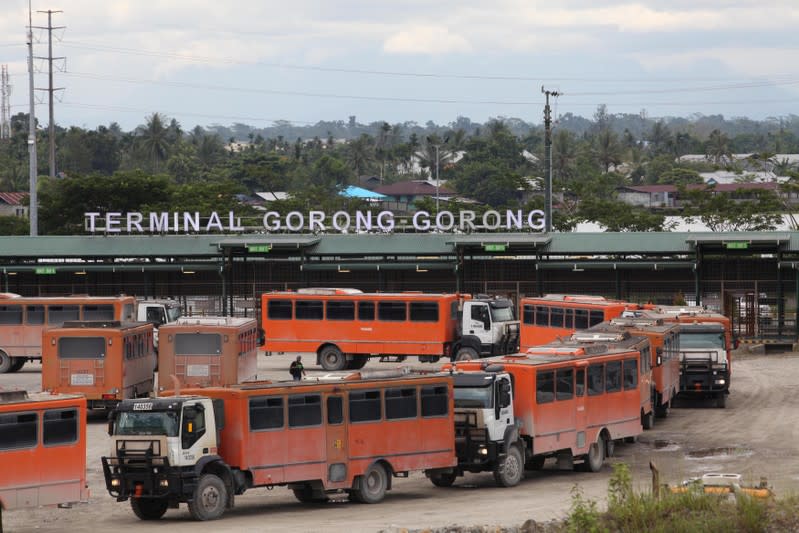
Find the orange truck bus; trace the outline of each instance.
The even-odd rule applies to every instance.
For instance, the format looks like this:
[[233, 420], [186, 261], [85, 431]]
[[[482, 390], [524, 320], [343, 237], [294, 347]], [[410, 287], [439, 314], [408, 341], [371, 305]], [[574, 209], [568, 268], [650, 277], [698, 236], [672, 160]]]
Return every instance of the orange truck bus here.
[[123, 399], [147, 396], [153, 391], [155, 360], [153, 344], [153, 325], [148, 322], [88, 321], [67, 321], [60, 327], [44, 330], [43, 339], [42, 389], [50, 392], [80, 394], [86, 397], [89, 408], [111, 408]]
[[86, 399], [79, 395], [55, 395], [43, 393], [28, 394], [24, 391], [0, 391], [0, 466], [0, 512], [19, 508], [49, 505], [68, 505], [87, 502], [89, 497], [86, 473]]
[[160, 326], [160, 345], [158, 355], [159, 376], [165, 376], [159, 385], [160, 390], [172, 389], [172, 381], [165, 378], [173, 375], [177, 377], [181, 387], [211, 387], [232, 385], [255, 379], [257, 374], [258, 326], [256, 319], [228, 317], [182, 317], [173, 323]]
[[492, 358], [487, 360], [453, 363], [444, 366], [454, 372], [455, 390], [456, 448], [459, 462], [456, 471], [438, 473], [430, 478], [438, 486], [450, 486], [464, 472], [493, 471], [499, 485], [509, 486], [519, 482], [525, 469], [540, 469], [548, 457], [557, 458], [559, 468], [576, 468], [595, 472], [600, 470], [606, 456], [612, 455], [616, 440], [635, 439], [642, 431], [641, 416], [643, 368], [641, 353], [633, 348], [598, 344], [566, 343], [560, 346], [533, 348], [527, 353]]
[[323, 502], [333, 493], [348, 492], [350, 499], [364, 503], [379, 503], [391, 487], [391, 477], [406, 477], [410, 471], [426, 471], [429, 475], [455, 467], [452, 379], [448, 374], [414, 375], [367, 378], [358, 372], [346, 379], [293, 382], [264, 382], [220, 388], [182, 389], [176, 396], [124, 401], [110, 414], [111, 454], [102, 458], [106, 488], [119, 502], [130, 499], [132, 510], [142, 520], [160, 519], [168, 508], [186, 502], [192, 517], [198, 520], [216, 519], [233, 506], [234, 496], [254, 487], [288, 486], [300, 502]]
[[627, 332], [632, 336], [643, 336], [649, 339], [651, 346], [651, 363], [653, 387], [652, 394], [652, 400], [655, 415], [659, 418], [664, 418], [668, 416], [672, 402], [677, 395], [680, 388], [680, 361], [679, 354], [680, 350], [679, 339], [680, 328], [679, 324], [652, 317], [627, 317], [613, 319], [593, 326], [581, 334], [585, 336], [595, 333], [605, 333], [618, 334]]
[[10, 293], [1, 293], [0, 298], [0, 373], [15, 372], [21, 369], [27, 360], [41, 360], [42, 350], [42, 334], [45, 329], [60, 326], [66, 321], [88, 320], [93, 321], [135, 321], [136, 301], [132, 296], [104, 297], [81, 296], [59, 297], [23, 297]]
[[524, 297], [520, 303], [521, 329], [520, 350], [525, 351], [531, 347], [546, 344], [560, 337], [566, 338], [578, 330], [586, 329], [599, 323], [619, 317], [626, 311], [639, 308], [638, 304], [615, 300], [609, 300], [601, 296], [554, 294], [549, 294], [542, 297]]
[[679, 324], [680, 395], [685, 397], [709, 398], [715, 401], [715, 405], [720, 408], [725, 408], [731, 380], [731, 366], [734, 343], [730, 319], [724, 315], [696, 306], [656, 306], [642, 313], [643, 316], [651, 316]]
[[261, 300], [262, 326], [265, 336], [264, 350], [271, 352], [298, 352], [315, 353], [317, 363], [327, 370], [359, 369], [372, 357], [402, 361], [408, 356], [418, 357], [420, 362], [436, 362], [442, 357], [464, 360], [515, 353], [519, 345], [519, 325], [512, 302], [508, 298], [475, 297], [460, 294], [392, 293], [364, 293], [355, 289], [317, 289], [264, 293]]

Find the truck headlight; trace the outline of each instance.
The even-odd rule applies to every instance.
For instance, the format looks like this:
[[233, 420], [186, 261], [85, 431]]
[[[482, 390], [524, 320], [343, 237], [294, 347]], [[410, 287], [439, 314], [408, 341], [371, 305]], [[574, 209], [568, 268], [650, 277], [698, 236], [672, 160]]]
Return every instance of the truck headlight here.
[[168, 479], [162, 479], [161, 481], [160, 479], [159, 486], [162, 487], [166, 488], [169, 486], [169, 482]]
[[724, 379], [716, 379], [714, 383], [717, 385], [724, 385], [726, 382], [726, 380]]
[[487, 455], [488, 453], [488, 451], [486, 447], [484, 446], [480, 446], [478, 450], [478, 454], [483, 455]]
[[121, 483], [119, 478], [112, 478], [110, 483], [112, 487], [119, 487]]

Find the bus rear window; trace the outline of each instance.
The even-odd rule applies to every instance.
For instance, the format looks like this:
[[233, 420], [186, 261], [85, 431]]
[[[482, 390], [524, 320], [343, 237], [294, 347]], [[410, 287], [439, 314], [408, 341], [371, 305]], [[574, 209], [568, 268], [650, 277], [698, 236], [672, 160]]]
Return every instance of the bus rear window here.
[[212, 355], [217, 356], [221, 354], [221, 335], [208, 333], [179, 333], [175, 335], [175, 355]]
[[106, 348], [105, 338], [101, 337], [63, 337], [58, 340], [58, 357], [64, 359], [102, 359], [106, 356], [105, 346]]

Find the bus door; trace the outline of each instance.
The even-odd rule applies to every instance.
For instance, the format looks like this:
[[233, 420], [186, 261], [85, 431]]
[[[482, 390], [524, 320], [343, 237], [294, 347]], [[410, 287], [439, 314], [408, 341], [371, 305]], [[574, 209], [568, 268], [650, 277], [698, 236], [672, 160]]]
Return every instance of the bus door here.
[[586, 374], [587, 362], [578, 362], [575, 368], [575, 417], [576, 439], [576, 448], [581, 449], [590, 444], [586, 432], [588, 422], [586, 404]]
[[59, 371], [58, 382], [59, 390], [74, 390], [78, 393], [81, 388], [86, 388], [90, 391], [105, 389], [106, 383], [105, 377], [106, 341], [105, 337], [59, 337], [58, 342], [58, 365]]
[[342, 394], [326, 396], [326, 429], [327, 473], [326, 486], [346, 484], [349, 477], [348, 468], [348, 444], [347, 427], [344, 416], [344, 398]]
[[219, 333], [205, 333], [193, 332], [175, 334], [174, 346], [175, 374], [182, 383], [188, 383], [198, 386], [207, 386], [222, 385], [222, 367], [221, 363], [222, 351], [222, 339]]

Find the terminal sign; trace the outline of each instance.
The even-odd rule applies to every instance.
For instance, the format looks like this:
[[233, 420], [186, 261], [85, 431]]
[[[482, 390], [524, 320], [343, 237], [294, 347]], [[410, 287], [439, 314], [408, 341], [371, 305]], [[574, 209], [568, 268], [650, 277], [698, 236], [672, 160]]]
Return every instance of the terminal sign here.
[[484, 251], [489, 252], [502, 252], [506, 251], [506, 245], [504, 244], [488, 244], [484, 245]]
[[35, 268], [35, 274], [45, 274], [49, 275], [56, 274], [56, 268], [54, 267], [39, 267]]

